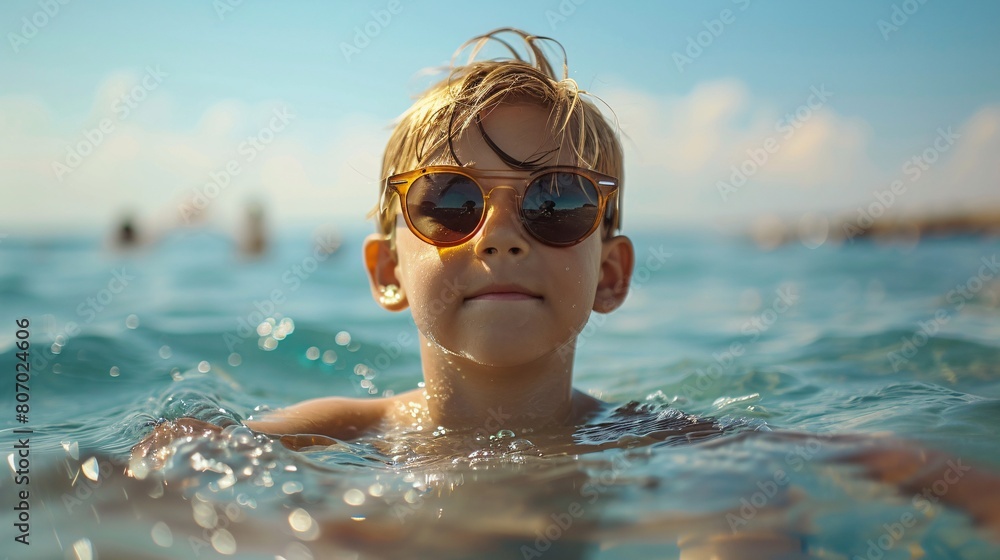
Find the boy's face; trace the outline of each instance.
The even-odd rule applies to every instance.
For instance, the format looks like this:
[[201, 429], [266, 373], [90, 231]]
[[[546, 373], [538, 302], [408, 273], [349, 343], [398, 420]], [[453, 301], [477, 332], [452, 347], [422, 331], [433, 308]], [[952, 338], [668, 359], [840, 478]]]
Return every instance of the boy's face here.
[[[520, 220], [514, 194], [524, 188], [524, 179], [484, 178], [479, 182], [490, 194], [485, 222], [471, 239], [456, 247], [442, 248], [426, 243], [412, 233], [402, 219], [397, 219], [395, 259], [384, 240], [369, 239], [365, 252], [375, 294], [386, 284], [397, 284], [405, 298], [398, 306], [385, 305], [392, 310], [409, 306], [420, 333], [446, 351], [484, 365], [507, 367], [528, 363], [556, 351], [575, 338], [586, 323], [592, 308], [606, 313], [621, 304], [626, 294], [632, 267], [632, 247], [627, 238], [619, 236], [605, 242], [600, 229], [580, 243], [569, 247], [554, 247], [542, 243], [526, 232]], [[542, 165], [579, 165], [571, 149], [556, 150], [559, 141], [551, 135], [547, 108], [532, 104], [498, 105], [482, 118], [483, 127], [496, 145], [519, 161], [552, 150], [550, 160]], [[462, 163], [479, 170], [512, 170], [485, 142], [474, 125], [453, 141], [456, 154]]]

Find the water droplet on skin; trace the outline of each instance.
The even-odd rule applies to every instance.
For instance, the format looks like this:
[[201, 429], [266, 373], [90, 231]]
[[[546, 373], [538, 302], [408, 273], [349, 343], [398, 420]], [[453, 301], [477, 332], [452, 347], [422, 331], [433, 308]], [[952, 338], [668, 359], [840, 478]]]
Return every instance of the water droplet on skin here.
[[534, 448], [536, 446], [528, 440], [524, 439], [516, 439], [508, 444], [508, 449], [513, 452], [520, 452], [529, 450]]

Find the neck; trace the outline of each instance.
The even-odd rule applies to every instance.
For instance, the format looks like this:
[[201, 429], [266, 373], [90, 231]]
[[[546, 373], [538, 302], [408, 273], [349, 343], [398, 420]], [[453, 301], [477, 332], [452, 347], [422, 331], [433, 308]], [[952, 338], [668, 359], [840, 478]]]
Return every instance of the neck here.
[[421, 354], [425, 384], [427, 412], [435, 425], [453, 429], [482, 429], [491, 434], [504, 429], [517, 433], [525, 428], [538, 428], [575, 423], [589, 408], [588, 404], [597, 401], [585, 396], [574, 397], [572, 385], [572, 352], [552, 353], [529, 363], [510, 367], [498, 367], [480, 364], [466, 358], [449, 353], [435, 343], [430, 343], [421, 335]]

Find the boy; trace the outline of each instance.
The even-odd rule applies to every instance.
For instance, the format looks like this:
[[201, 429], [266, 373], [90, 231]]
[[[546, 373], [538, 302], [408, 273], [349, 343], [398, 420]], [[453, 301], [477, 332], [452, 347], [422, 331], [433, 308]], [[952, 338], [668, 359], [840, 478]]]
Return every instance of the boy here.
[[[568, 77], [564, 61], [561, 80], [539, 47], [542, 39], [514, 29], [500, 29], [470, 41], [473, 51], [468, 65], [453, 67], [450, 76], [429, 89], [399, 120], [383, 158], [380, 200], [376, 212], [380, 231], [364, 240], [364, 260], [374, 299], [389, 312], [410, 309], [418, 329], [425, 387], [389, 398], [362, 400], [334, 397], [310, 400], [246, 422], [251, 429], [270, 434], [316, 434], [347, 440], [376, 429], [449, 430], [493, 425], [510, 430], [580, 425], [603, 404], [571, 387], [575, 341], [593, 311], [608, 313], [622, 304], [628, 292], [634, 257], [631, 240], [616, 233], [620, 225], [622, 150], [615, 130]], [[138, 453], [142, 456], [178, 435], [214, 430], [211, 426], [187, 420], [160, 426]], [[480, 49], [492, 39], [511, 49], [513, 60], [472, 61]], [[525, 43], [532, 60], [525, 61], [497, 35], [514, 33]]]

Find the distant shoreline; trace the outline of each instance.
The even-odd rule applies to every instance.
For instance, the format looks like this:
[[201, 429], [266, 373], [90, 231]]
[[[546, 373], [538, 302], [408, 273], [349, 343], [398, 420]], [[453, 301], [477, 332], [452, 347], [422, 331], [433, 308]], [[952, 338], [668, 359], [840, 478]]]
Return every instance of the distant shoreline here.
[[812, 249], [825, 244], [838, 245], [863, 240], [879, 242], [900, 242], [914, 244], [924, 239], [961, 236], [1000, 237], [1000, 209], [974, 212], [955, 212], [917, 216], [897, 216], [876, 218], [856, 216], [828, 219], [819, 214], [807, 214], [796, 223], [776, 218], [759, 221], [743, 232], [763, 249], [770, 249], [798, 241]]

